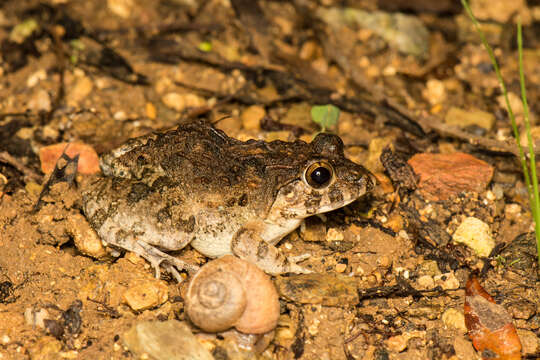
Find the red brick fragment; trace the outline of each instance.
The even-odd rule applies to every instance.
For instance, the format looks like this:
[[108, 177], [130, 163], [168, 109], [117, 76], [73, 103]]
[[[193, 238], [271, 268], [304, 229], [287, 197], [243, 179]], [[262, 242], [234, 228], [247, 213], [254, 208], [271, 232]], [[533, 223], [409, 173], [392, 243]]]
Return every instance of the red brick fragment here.
[[433, 201], [446, 200], [464, 191], [471, 191], [480, 192], [484, 190], [492, 178], [494, 169], [487, 163], [468, 154], [459, 152], [450, 154], [435, 154], [423, 153], [414, 155], [408, 162], [419, 177], [418, 189], [425, 198]]

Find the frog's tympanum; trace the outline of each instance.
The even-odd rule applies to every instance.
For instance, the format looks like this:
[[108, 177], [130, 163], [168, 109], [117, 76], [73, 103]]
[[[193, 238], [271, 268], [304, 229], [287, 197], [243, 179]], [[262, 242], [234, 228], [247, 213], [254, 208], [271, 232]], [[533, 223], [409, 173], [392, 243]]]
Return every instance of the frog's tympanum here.
[[298, 227], [303, 219], [309, 216], [330, 211], [353, 202], [374, 187], [371, 175], [366, 169], [344, 158], [342, 139], [332, 134], [320, 134], [309, 144], [302, 141], [288, 142], [240, 141], [229, 137], [223, 132], [204, 121], [196, 121], [168, 132], [133, 139], [101, 158], [101, 165], [104, 175], [88, 179], [83, 186], [83, 209], [93, 228], [108, 246], [132, 251], [148, 260], [158, 273], [161, 265], [180, 280], [177, 269], [196, 270], [195, 266], [186, 263], [163, 252], [182, 249], [188, 244], [206, 256], [213, 257], [234, 254], [255, 264], [270, 274], [310, 272], [297, 264], [308, 256], [286, 257], [274, 246], [286, 235]]

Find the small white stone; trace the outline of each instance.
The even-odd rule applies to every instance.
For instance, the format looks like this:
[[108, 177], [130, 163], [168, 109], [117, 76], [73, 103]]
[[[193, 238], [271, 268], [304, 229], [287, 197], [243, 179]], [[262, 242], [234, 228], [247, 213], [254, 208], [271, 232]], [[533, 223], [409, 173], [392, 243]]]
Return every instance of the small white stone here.
[[46, 79], [47, 78], [47, 74], [44, 68], [33, 73], [28, 77], [27, 82], [27, 87], [31, 88], [35, 86], [38, 82]]
[[495, 194], [490, 190], [489, 189], [486, 193], [486, 199], [490, 201], [494, 201], [496, 198]]
[[110, 11], [114, 14], [120, 17], [125, 19], [127, 18], [131, 15], [134, 4], [133, 0], [108, 0], [107, 2], [107, 6], [109, 10]]
[[420, 276], [417, 280], [418, 285], [423, 289], [429, 289], [433, 288], [435, 283], [433, 279], [434, 278], [429, 275], [422, 275], [424, 276]]
[[329, 241], [342, 241], [344, 240], [344, 236], [343, 232], [338, 229], [334, 228], [329, 228], [326, 235], [326, 240]]
[[192, 108], [201, 107], [206, 105], [206, 100], [194, 94], [181, 94], [172, 92], [165, 95], [162, 98], [163, 103], [168, 107], [177, 111], [180, 112], [188, 108]]
[[398, 232], [398, 236], [402, 238], [403, 239], [408, 240], [409, 238], [409, 237], [406, 231], [405, 230], [401, 230]]
[[434, 276], [433, 278], [435, 281], [435, 285], [440, 286], [444, 290], [453, 290], [458, 289], [460, 285], [459, 280], [454, 276], [456, 275], [452, 272], [448, 272], [450, 273], [446, 273]]
[[471, 248], [478, 256], [487, 257], [495, 246], [495, 242], [493, 238], [488, 224], [474, 217], [468, 217], [458, 227], [453, 236], [453, 242], [461, 243]]
[[118, 121], [123, 121], [127, 119], [127, 114], [123, 111], [118, 111], [113, 114], [113, 118]]
[[454, 328], [458, 330], [463, 334], [467, 332], [467, 329], [465, 323], [464, 313], [454, 308], [450, 308], [443, 313], [442, 318], [443, 323], [448, 327]]
[[429, 101], [431, 105], [441, 104], [445, 101], [447, 96], [445, 87], [443, 82], [437, 79], [429, 79], [426, 84], [426, 89], [422, 92], [422, 96]]

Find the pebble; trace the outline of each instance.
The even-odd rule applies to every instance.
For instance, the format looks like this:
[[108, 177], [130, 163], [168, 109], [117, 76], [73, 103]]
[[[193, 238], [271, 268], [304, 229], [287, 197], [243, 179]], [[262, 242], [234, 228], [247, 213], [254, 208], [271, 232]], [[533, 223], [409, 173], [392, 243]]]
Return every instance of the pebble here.
[[[521, 97], [517, 95], [513, 92], [508, 92], [508, 99], [514, 115], [518, 117], [518, 116], [523, 115], [524, 109]], [[506, 100], [505, 96], [501, 94], [496, 99], [498, 104], [500, 108], [505, 110], [506, 111], [507, 111], [507, 107]], [[520, 125], [519, 121], [517, 125]]]
[[134, 6], [134, 1], [132, 0], [108, 0], [107, 3], [107, 8], [114, 14], [124, 19], [127, 19], [130, 15]]
[[305, 129], [316, 130], [317, 126], [313, 121], [311, 115], [311, 106], [307, 103], [299, 103], [291, 105], [284, 117], [280, 121], [280, 123], [295, 126], [299, 126]]
[[517, 0], [513, 1], [503, 0], [470, 0], [470, 6], [473, 13], [478, 20], [492, 20], [504, 24], [508, 23], [514, 16], [519, 16], [524, 25], [528, 24], [532, 19], [525, 0]]
[[408, 162], [412, 167], [415, 173], [419, 176], [418, 191], [429, 200], [439, 201], [449, 199], [464, 191], [469, 191], [482, 192], [487, 186], [491, 180], [494, 170], [489, 164], [468, 154], [458, 152], [450, 154], [437, 154], [423, 153], [414, 155]]
[[128, 117], [125, 111], [121, 110], [120, 111], [116, 111], [113, 115], [113, 119], [117, 121], [125, 121]]
[[46, 79], [47, 78], [47, 74], [45, 70], [46, 69], [40, 69], [29, 76], [27, 80], [27, 87], [31, 88], [38, 84], [38, 82]]
[[340, 263], [335, 266], [335, 268], [336, 272], [341, 273], [342, 273], [347, 269], [347, 265], [345, 264]]
[[29, 100], [27, 105], [28, 109], [32, 110], [36, 112], [43, 111], [47, 112], [51, 110], [51, 101], [50, 97], [48, 93], [45, 89], [39, 89], [33, 94]]
[[124, 293], [123, 298], [124, 302], [128, 304], [133, 310], [138, 311], [154, 308], [162, 304], [168, 300], [168, 289], [166, 283], [157, 279], [146, 279], [142, 280], [138, 280], [131, 284], [127, 291]]
[[404, 351], [407, 347], [408, 337], [403, 335], [397, 335], [391, 337], [386, 340], [386, 345], [388, 349], [392, 352], [394, 352], [398, 353]]
[[320, 304], [326, 306], [341, 306], [358, 304], [359, 300], [358, 295], [358, 284], [356, 279], [340, 274], [304, 274], [294, 275], [287, 277], [278, 276], [275, 282], [276, 287], [280, 295], [288, 300], [304, 304]]
[[213, 357], [195, 337], [191, 332], [185, 323], [174, 320], [168, 320], [163, 322], [157, 321], [147, 321], [139, 322], [122, 335], [122, 339], [126, 347], [140, 358], [151, 358], [157, 360], [213, 360]]
[[503, 198], [504, 194], [504, 190], [500, 183], [495, 183], [497, 184], [493, 185], [492, 191], [494, 195], [496, 200], [500, 200]]
[[429, 275], [423, 275], [419, 277], [416, 282], [420, 288], [425, 290], [434, 288], [435, 284], [433, 277]]
[[[532, 140], [534, 148], [538, 148], [540, 144], [539, 145], [540, 135], [540, 126], [532, 126], [530, 130]], [[527, 132], [525, 131], [521, 131], [520, 134], [520, 144], [525, 147], [528, 147], [528, 139]]]
[[265, 134], [265, 139], [268, 143], [269, 142], [277, 140], [286, 141], [291, 141], [293, 138], [292, 133], [289, 131], [284, 130], [282, 131], [272, 131]]
[[390, 13], [379, 11], [366, 11], [358, 9], [348, 8], [345, 11], [337, 8], [330, 8], [328, 9], [320, 9], [317, 14], [326, 22], [333, 26], [343, 26], [343, 22], [355, 23], [364, 28], [371, 30], [385, 40], [389, 46], [395, 48], [402, 53], [415, 56], [421, 58], [425, 58], [429, 53], [429, 32], [421, 20], [417, 17], [400, 13]]
[[41, 309], [38, 311], [33, 310], [35, 309], [30, 308], [26, 308], [24, 312], [25, 323], [31, 326], [36, 326], [42, 329], [46, 328], [45, 327], [44, 322], [45, 319], [50, 319], [49, 314], [46, 309]]
[[153, 120], [157, 118], [157, 110], [153, 103], [149, 102], [148, 101], [145, 105], [145, 112], [147, 117]]
[[345, 238], [344, 234], [340, 229], [334, 228], [329, 228], [326, 234], [326, 241], [330, 242], [333, 241], [343, 241]]
[[488, 257], [495, 245], [495, 241], [492, 237], [491, 231], [488, 224], [474, 217], [467, 217], [458, 227], [453, 235], [453, 242], [461, 243], [472, 249], [478, 256]]
[[51, 336], [43, 336], [36, 341], [28, 350], [30, 355], [30, 360], [46, 360], [59, 359], [63, 358], [59, 354], [62, 349], [62, 343], [58, 340]]
[[444, 83], [440, 80], [436, 79], [429, 79], [426, 84], [426, 89], [422, 92], [422, 96], [429, 101], [430, 104], [433, 105], [441, 104], [447, 99], [447, 95]]
[[540, 338], [533, 332], [529, 330], [521, 329], [516, 329], [522, 345], [522, 353], [524, 358], [527, 357], [532, 356], [540, 351]]
[[444, 119], [447, 124], [457, 126], [463, 128], [473, 125], [489, 130], [494, 126], [495, 118], [493, 114], [484, 111], [473, 109], [467, 110], [455, 107], [451, 107], [448, 111]]
[[181, 94], [173, 92], [165, 94], [162, 98], [162, 102], [168, 107], [179, 112], [181, 112], [188, 108], [194, 108], [201, 107], [206, 105], [206, 100], [198, 95], [192, 94]]
[[527, 320], [532, 318], [535, 314], [537, 310], [537, 305], [531, 302], [524, 299], [519, 299], [521, 300], [514, 301], [506, 307], [508, 311], [514, 319], [520, 319]]
[[373, 138], [370, 142], [368, 149], [368, 158], [364, 165], [373, 173], [384, 173], [385, 170], [382, 165], [380, 161], [380, 157], [383, 149], [392, 143], [395, 139], [394, 137], [388, 136], [386, 137], [379, 137]]
[[453, 290], [458, 289], [460, 285], [459, 280], [458, 280], [453, 272], [448, 272], [450, 273], [439, 274], [441, 275], [434, 276], [435, 286], [439, 286], [444, 290]]
[[454, 350], [458, 360], [465, 360], [480, 359], [480, 358], [474, 348], [471, 341], [463, 336], [455, 336], [453, 344]]
[[311, 40], [308, 40], [303, 43], [300, 49], [299, 53], [299, 57], [304, 60], [309, 60], [313, 59], [322, 52], [320, 48], [316, 42]]
[[216, 128], [217, 128], [223, 131], [230, 136], [231, 136], [237, 133], [241, 128], [241, 123], [237, 117], [233, 116], [229, 116], [227, 117], [222, 118], [215, 124]]
[[300, 235], [304, 241], [315, 242], [320, 242], [326, 240], [326, 226], [317, 216], [313, 216], [306, 219], [302, 223], [300, 227]]
[[247, 108], [241, 113], [241, 117], [243, 128], [247, 130], [251, 130], [260, 131], [260, 122], [266, 114], [264, 107], [256, 105], [254, 105]]
[[441, 272], [436, 261], [432, 260], [426, 260], [421, 263], [419, 267], [418, 272], [420, 274], [435, 276], [441, 274]]
[[444, 324], [448, 327], [453, 328], [459, 330], [460, 333], [465, 334], [467, 330], [465, 323], [465, 318], [463, 312], [454, 308], [450, 308], [445, 311], [442, 315], [442, 320]]
[[81, 214], [73, 214], [67, 218], [66, 231], [73, 238], [75, 246], [82, 254], [98, 259], [105, 259], [109, 257], [107, 252], [96, 232], [91, 227], [85, 217]]
[[66, 100], [69, 105], [74, 106], [78, 106], [82, 100], [83, 100], [92, 92], [93, 88], [93, 83], [91, 79], [87, 76], [83, 76], [78, 78], [75, 85], [72, 89], [67, 91], [66, 96]]

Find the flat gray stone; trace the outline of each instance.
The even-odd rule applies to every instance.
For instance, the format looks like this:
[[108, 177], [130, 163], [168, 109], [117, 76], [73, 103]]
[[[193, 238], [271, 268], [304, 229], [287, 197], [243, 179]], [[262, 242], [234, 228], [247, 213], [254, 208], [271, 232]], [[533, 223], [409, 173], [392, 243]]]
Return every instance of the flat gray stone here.
[[146, 354], [156, 360], [214, 360], [213, 356], [199, 343], [186, 324], [175, 320], [161, 321], [145, 321], [137, 323], [123, 335], [122, 340], [131, 352], [139, 356]]

